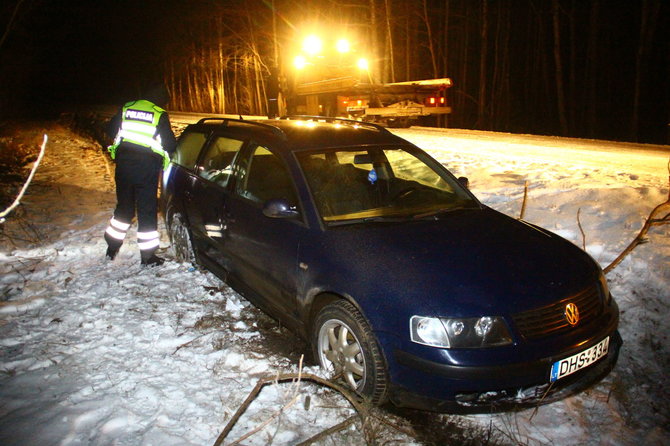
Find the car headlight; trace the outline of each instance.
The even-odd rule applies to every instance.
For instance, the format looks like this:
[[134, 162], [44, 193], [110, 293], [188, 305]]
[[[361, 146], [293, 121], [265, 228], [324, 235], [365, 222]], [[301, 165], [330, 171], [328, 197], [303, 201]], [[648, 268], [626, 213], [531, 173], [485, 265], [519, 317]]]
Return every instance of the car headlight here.
[[608, 285], [607, 281], [604, 274], [601, 271], [599, 278], [600, 285], [605, 305], [609, 305], [609, 304], [611, 300], [611, 296]]
[[413, 342], [426, 345], [445, 348], [484, 348], [511, 344], [512, 340], [507, 326], [502, 317], [494, 316], [487, 316], [472, 318], [443, 318], [416, 316], [410, 318], [410, 335]]

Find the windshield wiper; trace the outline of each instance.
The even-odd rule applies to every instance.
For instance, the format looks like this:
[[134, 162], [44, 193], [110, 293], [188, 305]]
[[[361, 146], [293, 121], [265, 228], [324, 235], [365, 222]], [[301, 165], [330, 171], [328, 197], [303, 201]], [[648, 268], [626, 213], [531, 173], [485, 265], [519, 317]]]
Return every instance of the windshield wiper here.
[[325, 223], [329, 226], [338, 226], [358, 224], [377, 223], [396, 223], [409, 221], [413, 218], [406, 216], [401, 217], [395, 216], [376, 216], [372, 217], [368, 217], [343, 220], [334, 220]]
[[427, 218], [435, 218], [442, 214], [445, 214], [453, 211], [471, 209], [476, 209], [478, 207], [461, 205], [462, 206], [454, 206], [442, 208], [432, 211], [416, 214], [411, 218], [415, 220]]

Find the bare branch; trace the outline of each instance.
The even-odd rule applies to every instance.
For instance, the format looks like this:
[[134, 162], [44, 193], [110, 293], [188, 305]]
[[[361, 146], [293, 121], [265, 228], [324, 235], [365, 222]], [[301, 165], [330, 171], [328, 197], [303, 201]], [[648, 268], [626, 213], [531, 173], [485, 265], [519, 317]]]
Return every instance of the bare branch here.
[[296, 446], [308, 446], [329, 436], [346, 428], [350, 425], [354, 423], [358, 417], [358, 415], [353, 415], [340, 423], [317, 434], [302, 442], [297, 444]]
[[577, 216], [577, 220], [578, 226], [582, 236], [582, 249], [586, 251], [586, 245], [585, 247], [586, 242], [586, 238], [585, 233], [581, 224], [580, 217], [581, 208], [578, 208]]
[[21, 200], [29, 185], [43, 157], [45, 150], [46, 145], [48, 138], [45, 133], [39, 156], [34, 164], [29, 176], [16, 199], [9, 207], [2, 212], [0, 212], [0, 224], [5, 223], [5, 217], [19, 205]]
[[[263, 387], [269, 384], [275, 384], [288, 381], [298, 382], [302, 380], [309, 381], [328, 387], [342, 394], [352, 405], [358, 414], [362, 422], [364, 431], [366, 424], [366, 416], [367, 412], [359, 398], [351, 393], [343, 387], [337, 384], [312, 374], [303, 374], [301, 369], [299, 373], [274, 375], [264, 377], [260, 379], [225, 427], [215, 442], [213, 446], [220, 446], [232, 430], [234, 426], [253, 401], [256, 399]], [[265, 426], [270, 421], [280, 415], [283, 410], [283, 408], [271, 416], [270, 420], [265, 423]], [[236, 444], [248, 436], [237, 440], [231, 444]], [[294, 399], [286, 405], [293, 405], [296, 399]], [[261, 429], [255, 429], [254, 433]]]
[[[646, 236], [651, 226], [666, 224], [670, 224], [670, 188], [669, 186], [668, 198], [665, 202], [660, 204], [653, 209], [646, 220], [642, 228], [638, 234], [634, 239], [618, 257], [609, 265], [604, 269], [604, 273], [607, 274], [617, 266], [635, 247], [646, 242]], [[658, 214], [666, 213], [664, 217], [656, 218]], [[670, 173], [670, 160], [668, 164], [669, 173]], [[669, 175], [668, 182], [670, 187], [670, 175]]]
[[526, 179], [524, 186], [524, 193], [521, 211], [520, 213], [519, 220], [523, 219], [525, 215], [526, 206], [527, 202], [528, 191], [528, 187], [529, 183]]
[[11, 17], [8, 24], [7, 25], [5, 31], [0, 39], [0, 48], [3, 45], [12, 27], [15, 20], [20, 7], [23, 2], [23, 0], [18, 0], [16, 5], [15, 6]]
[[265, 428], [269, 424], [275, 419], [279, 417], [283, 412], [285, 410], [293, 406], [297, 402], [299, 395], [296, 395], [292, 400], [274, 413], [266, 420], [255, 428], [245, 434], [239, 438], [228, 445], [229, 446], [234, 446], [239, 444], [246, 439]]

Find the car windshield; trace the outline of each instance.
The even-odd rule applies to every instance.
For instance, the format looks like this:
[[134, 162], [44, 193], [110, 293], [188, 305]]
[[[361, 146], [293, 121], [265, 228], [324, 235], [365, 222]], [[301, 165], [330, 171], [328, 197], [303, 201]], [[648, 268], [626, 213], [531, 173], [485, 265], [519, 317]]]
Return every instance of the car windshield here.
[[367, 221], [389, 221], [414, 218], [432, 218], [442, 213], [465, 208], [478, 208], [479, 204], [460, 184], [455, 178], [422, 151], [413, 147], [374, 147], [336, 149], [321, 151], [299, 152], [297, 157], [309, 186], [322, 219], [328, 224]]

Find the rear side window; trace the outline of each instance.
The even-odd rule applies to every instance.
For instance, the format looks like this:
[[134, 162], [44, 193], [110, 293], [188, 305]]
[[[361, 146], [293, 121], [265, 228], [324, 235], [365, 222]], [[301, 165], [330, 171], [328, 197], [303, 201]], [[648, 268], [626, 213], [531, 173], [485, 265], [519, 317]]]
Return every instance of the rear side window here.
[[197, 160], [199, 152], [206, 140], [206, 136], [204, 133], [194, 132], [189, 132], [183, 134], [179, 140], [174, 158], [172, 160], [174, 163], [189, 169], [193, 169]]

